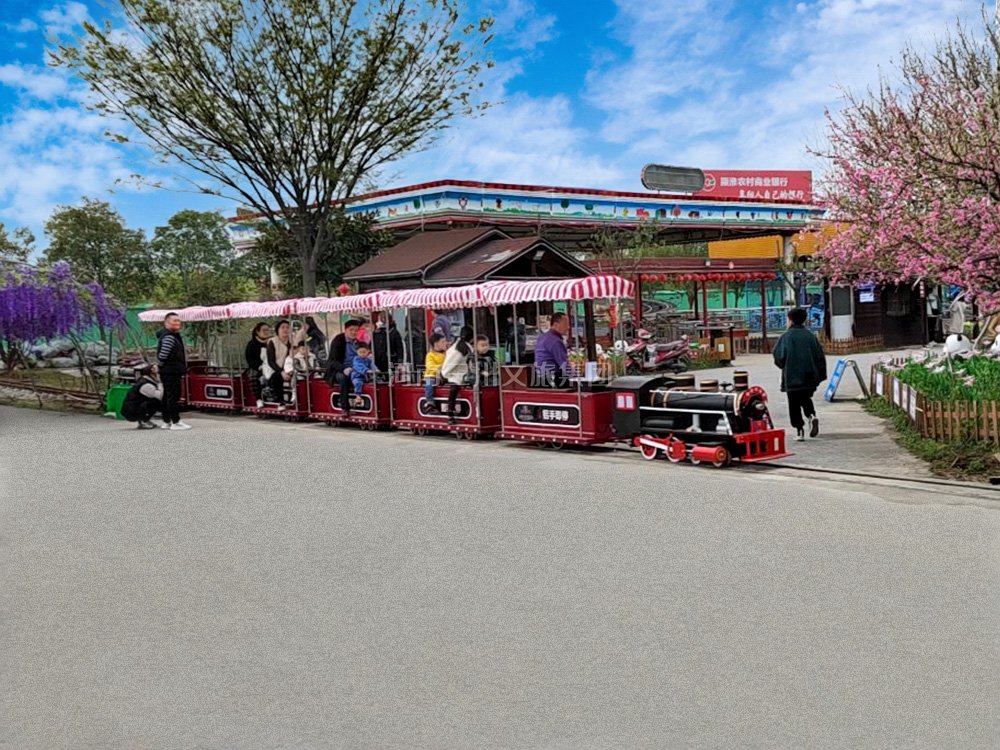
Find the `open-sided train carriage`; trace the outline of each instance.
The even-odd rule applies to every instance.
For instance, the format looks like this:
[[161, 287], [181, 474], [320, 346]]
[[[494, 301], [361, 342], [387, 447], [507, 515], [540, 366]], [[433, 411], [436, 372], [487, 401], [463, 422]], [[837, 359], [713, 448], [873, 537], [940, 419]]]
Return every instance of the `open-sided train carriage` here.
[[[393, 426], [420, 434], [439, 432], [450, 432], [461, 438], [476, 439], [494, 436], [500, 425], [500, 396], [498, 384], [482, 382], [475, 375], [472, 382], [460, 385], [455, 403], [455, 413], [448, 412], [450, 386], [437, 386], [430, 404], [425, 396], [421, 364], [415, 362], [395, 373], [391, 390], [393, 405]], [[388, 308], [406, 311], [408, 329], [413, 310], [443, 310], [474, 309], [484, 307], [484, 291], [500, 282], [457, 287], [425, 288], [388, 293], [384, 302]], [[473, 336], [484, 332], [479, 331], [473, 314]]]
[[[568, 388], [539, 387], [533, 367], [516, 365], [502, 366], [500, 382], [501, 414], [500, 438], [539, 443], [555, 447], [607, 443], [616, 439], [612, 423], [612, 394], [606, 379], [593, 374], [588, 378], [583, 371], [569, 379]], [[620, 277], [607, 275], [573, 279], [533, 281], [493, 285], [483, 291], [484, 303], [496, 311], [501, 306], [510, 305], [515, 311], [517, 305], [565, 302], [575, 349], [586, 349], [587, 361], [596, 362], [596, 338], [594, 334], [593, 301], [602, 299], [613, 301], [630, 298], [634, 291], [632, 283]], [[577, 314], [578, 306], [583, 308], [582, 321]]]

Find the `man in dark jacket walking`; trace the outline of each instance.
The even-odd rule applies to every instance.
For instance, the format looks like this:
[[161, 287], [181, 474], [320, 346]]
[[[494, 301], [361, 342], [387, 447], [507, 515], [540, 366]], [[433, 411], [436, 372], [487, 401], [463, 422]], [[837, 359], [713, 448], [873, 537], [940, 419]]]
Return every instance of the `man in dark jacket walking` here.
[[163, 387], [162, 413], [164, 422], [162, 429], [181, 430], [190, 429], [190, 425], [180, 421], [179, 402], [181, 395], [181, 380], [187, 370], [185, 348], [180, 334], [181, 321], [177, 313], [168, 313], [164, 320], [164, 327], [158, 332], [157, 359], [160, 377]]
[[781, 390], [787, 394], [791, 424], [796, 430], [796, 440], [801, 441], [805, 439], [805, 422], [803, 416], [810, 421], [810, 437], [818, 437], [820, 425], [811, 399], [817, 388], [827, 377], [826, 359], [821, 345], [817, 339], [805, 326], [807, 311], [801, 308], [794, 308], [788, 312], [790, 327], [782, 336], [773, 352], [774, 364], [782, 370]]

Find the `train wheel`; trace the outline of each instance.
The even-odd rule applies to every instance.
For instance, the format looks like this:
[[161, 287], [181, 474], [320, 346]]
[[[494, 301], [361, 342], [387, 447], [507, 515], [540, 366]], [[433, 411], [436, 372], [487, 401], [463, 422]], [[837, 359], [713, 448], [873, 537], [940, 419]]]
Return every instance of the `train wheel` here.
[[554, 442], [550, 444], [552, 450], [557, 451], [562, 450], [566, 444], [562, 442]]
[[717, 450], [715, 459], [712, 463], [715, 468], [722, 468], [730, 465], [731, 461], [731, 455], [727, 449], [721, 446]]
[[657, 458], [660, 452], [658, 447], [640, 443], [641, 456], [646, 460], [653, 460]]
[[685, 459], [687, 452], [686, 447], [681, 441], [673, 440], [665, 451], [668, 460], [672, 463], [679, 463]]

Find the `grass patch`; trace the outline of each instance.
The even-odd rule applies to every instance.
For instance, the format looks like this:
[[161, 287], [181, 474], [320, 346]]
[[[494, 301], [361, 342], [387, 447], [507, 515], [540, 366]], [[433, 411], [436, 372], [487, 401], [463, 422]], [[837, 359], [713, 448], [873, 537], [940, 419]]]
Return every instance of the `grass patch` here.
[[884, 397], [875, 397], [862, 402], [866, 411], [889, 421], [894, 429], [894, 440], [909, 452], [928, 463], [935, 474], [945, 478], [969, 481], [985, 481], [989, 477], [1000, 473], [1000, 446], [991, 443], [979, 442], [968, 439], [951, 442], [939, 442], [922, 436], [906, 415]]
[[[37, 386], [77, 390], [82, 391], [91, 391], [91, 379], [86, 377], [70, 375], [50, 368], [40, 368], [32, 369], [29, 376], [28, 372], [20, 368], [13, 371], [5, 370], [0, 372], [0, 378], [10, 381], [16, 381], [26, 388], [30, 388], [32, 379]], [[106, 369], [97, 370], [103, 382], [106, 378]]]
[[32, 396], [27, 396], [23, 398], [4, 395], [0, 395], [0, 406], [4, 406], [50, 412], [77, 413], [97, 413], [97, 408], [59, 399], [44, 400], [40, 406], [38, 399]]

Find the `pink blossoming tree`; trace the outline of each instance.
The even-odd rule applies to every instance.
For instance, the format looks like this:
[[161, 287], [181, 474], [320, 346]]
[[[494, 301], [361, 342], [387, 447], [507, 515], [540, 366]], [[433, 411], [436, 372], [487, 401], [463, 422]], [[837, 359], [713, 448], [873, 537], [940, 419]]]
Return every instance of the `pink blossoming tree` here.
[[842, 223], [841, 230], [824, 243], [818, 254], [822, 269], [834, 281], [913, 283], [918, 280], [956, 285], [965, 289], [986, 309], [1000, 309], [1000, 35], [984, 12], [984, 31], [978, 35], [959, 24], [927, 55], [908, 47], [902, 53], [899, 85], [886, 82], [864, 96], [847, 94], [845, 110], [836, 117], [829, 115], [828, 146], [815, 152], [829, 161], [830, 168], [821, 191], [831, 219]]

